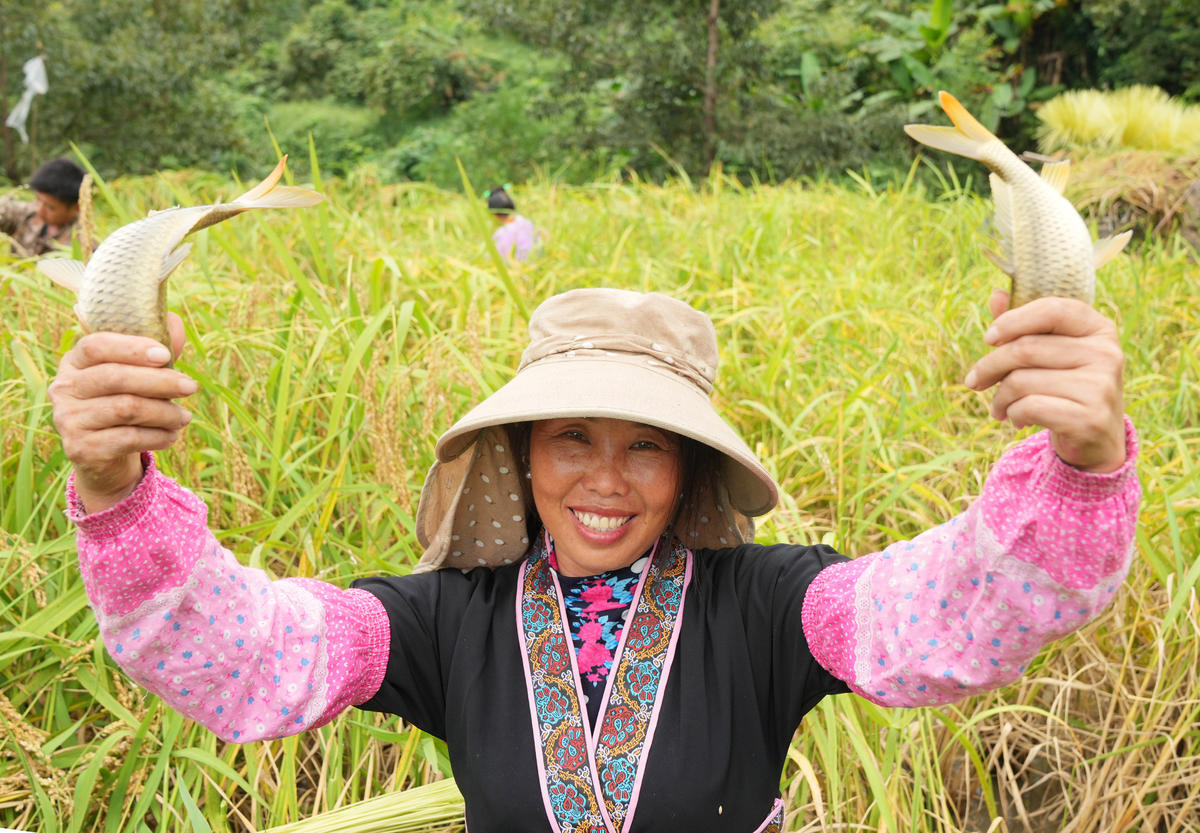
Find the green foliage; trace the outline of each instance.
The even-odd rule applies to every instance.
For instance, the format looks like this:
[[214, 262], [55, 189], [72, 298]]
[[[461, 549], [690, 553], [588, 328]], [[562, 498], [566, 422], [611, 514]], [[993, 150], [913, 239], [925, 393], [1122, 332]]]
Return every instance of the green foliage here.
[[1200, 102], [1200, 10], [1194, 0], [1158, 0], [1154, 3], [1135, 0], [1092, 0], [1079, 8], [1095, 26], [1090, 50], [1095, 56], [1095, 84], [1106, 88], [1141, 84], [1157, 86], [1169, 93]]
[[379, 156], [380, 172], [388, 179], [414, 179], [431, 182], [443, 187], [454, 188], [461, 182], [459, 162], [477, 184], [536, 179], [543, 172], [553, 171], [556, 178], [568, 181], [586, 181], [604, 172], [605, 162], [583, 154], [572, 160], [562, 146], [570, 141], [570, 121], [543, 114], [552, 106], [552, 97], [546, 83], [533, 79], [505, 85], [491, 95], [477, 97], [456, 108], [444, 119], [422, 124], [407, 134], [402, 142]]
[[264, 82], [275, 87], [284, 96], [294, 99], [335, 98], [343, 102], [372, 106], [382, 112], [434, 116], [488, 86], [496, 70], [461, 49], [457, 39], [464, 28], [461, 19], [424, 4], [373, 4], [363, 10], [344, 0], [325, 0], [311, 7], [304, 19], [293, 25], [264, 66]]
[[889, 173], [904, 168], [911, 161], [906, 147], [894, 140], [907, 118], [907, 109], [898, 103], [879, 102], [870, 106], [859, 106], [851, 72], [827, 70], [804, 82], [803, 94], [795, 95], [772, 89], [757, 91], [739, 118], [736, 132], [721, 141], [718, 157], [730, 173], [776, 182], [794, 178], [836, 178], [846, 171], [869, 171], [873, 177], [886, 179]]
[[861, 47], [888, 66], [897, 94], [904, 99], [922, 98], [908, 108], [911, 117], [923, 117], [936, 106], [931, 95], [940, 89], [955, 91], [981, 122], [995, 132], [1002, 118], [1022, 113], [1036, 81], [1035, 73], [1028, 73], [1012, 59], [1028, 32], [1035, 14], [1053, 7], [1052, 0], [1002, 5], [985, 2], [967, 2], [957, 9], [951, 0], [935, 0], [926, 8], [914, 8], [906, 15], [883, 11], [875, 13], [886, 26], [881, 36], [863, 43]]
[[[294, 126], [271, 119], [272, 129], [296, 137], [313, 128], [330, 171], [347, 172], [362, 163], [387, 178], [418, 177], [445, 184], [455, 181], [455, 156], [493, 171], [545, 170], [574, 182], [619, 170], [642, 178], [703, 177], [710, 157], [748, 181], [799, 175], [839, 176], [846, 169], [905, 171], [913, 151], [895, 125], [933, 116], [935, 91], [948, 88], [1005, 141], [1019, 150], [1033, 146], [1038, 105], [1065, 90], [1153, 84], [1185, 100], [1200, 98], [1200, 23], [1193, 0], [1009, 0], [757, 0], [720, 3], [716, 63], [708, 67], [708, 2], [688, 0], [594, 2], [587, 0], [221, 0], [58, 0], [49, 4], [7, 4], [0, 25], [0, 103], [6, 112], [18, 98], [20, 65], [43, 44], [52, 92], [35, 100], [31, 121], [33, 147], [19, 147], [11, 130], [0, 130], [3, 173], [20, 182], [40, 160], [79, 145], [104, 174], [145, 172], [178, 164], [249, 173], [263, 164], [265, 116], [286, 112], [300, 119]], [[374, 120], [355, 114], [356, 138], [326, 123], [332, 106], [373, 113]], [[705, 111], [709, 80], [715, 84], [715, 111]]]
[[283, 151], [291, 154], [294, 162], [290, 163], [295, 174], [305, 177], [310, 134], [316, 147], [320, 148], [323, 156], [327, 151], [332, 161], [324, 162], [324, 169], [337, 176], [344, 176], [357, 165], [383, 148], [385, 142], [379, 132], [379, 116], [377, 112], [365, 107], [342, 104], [325, 99], [306, 102], [281, 102], [270, 108], [268, 118], [274, 137]]
[[58, 3], [4, 9], [3, 59], [12, 72], [42, 44], [51, 92], [37, 100], [38, 150], [43, 157], [67, 152], [69, 141], [81, 145], [102, 171], [145, 171], [176, 164], [221, 165], [227, 153], [246, 150], [246, 125], [236, 120], [237, 95], [219, 79], [221, 73], [270, 28], [258, 21], [266, 8], [278, 5], [268, 0], [182, 0], [170, 4], [148, 0], [64, 0]]
[[[555, 95], [576, 114], [574, 148], [620, 159], [644, 177], [659, 178], [680, 169], [701, 176], [706, 143], [702, 112], [705, 82], [708, 5], [684, 0], [649, 3], [626, 0], [601, 5], [585, 0], [527, 0], [521, 4], [496, 0], [467, 0], [465, 7], [487, 23], [528, 43], [563, 54], [569, 70], [557, 79]], [[757, 0], [753, 2], [723, 3], [720, 8], [720, 48], [717, 72], [720, 90], [718, 123], [737, 131], [728, 116], [744, 106], [738, 95], [759, 77], [755, 68], [762, 53], [757, 41], [758, 24], [780, 7], [780, 0]]]

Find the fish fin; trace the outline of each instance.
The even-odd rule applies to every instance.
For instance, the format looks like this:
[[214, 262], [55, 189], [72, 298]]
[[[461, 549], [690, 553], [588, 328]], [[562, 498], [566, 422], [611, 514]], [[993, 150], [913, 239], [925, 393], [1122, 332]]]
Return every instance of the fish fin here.
[[78, 303], [72, 307], [84, 333], [85, 334], [90, 333], [91, 329], [86, 320]]
[[303, 207], [317, 204], [324, 199], [323, 195], [309, 189], [293, 186], [278, 186], [286, 165], [287, 155], [285, 154], [272, 172], [257, 185], [234, 200], [233, 205], [246, 208], [287, 207]]
[[1002, 250], [1005, 260], [1011, 260], [1014, 241], [1014, 202], [1012, 188], [1001, 178], [995, 174], [990, 174], [989, 179], [994, 206], [993, 221], [996, 239]]
[[236, 199], [235, 202], [254, 202], [270, 191], [281, 179], [286, 166], [287, 154], [283, 154], [275, 168], [262, 181]]
[[324, 195], [306, 188], [295, 186], [280, 186], [275, 188], [265, 197], [260, 199], [249, 207], [254, 208], [281, 208], [306, 207], [318, 204], [324, 200]]
[[1013, 278], [1015, 270], [1011, 262], [992, 250], [985, 248], [982, 251], [986, 258], [999, 268], [1003, 272]]
[[37, 269], [57, 284], [78, 294], [82, 282], [85, 264], [80, 261], [57, 258], [38, 261]]
[[964, 135], [956, 127], [950, 127], [912, 124], [904, 126], [905, 132], [914, 140], [924, 145], [940, 150], [973, 159], [980, 159], [980, 143]]
[[285, 154], [273, 171], [263, 181], [231, 202], [212, 206], [209, 211], [181, 235], [180, 239], [186, 235], [218, 223], [251, 209], [308, 207], [319, 203], [324, 200], [324, 195], [306, 188], [291, 186], [279, 186], [278, 183], [282, 175], [287, 157]]
[[1128, 230], [1119, 234], [1095, 242], [1093, 247], [1094, 255], [1094, 267], [1098, 268], [1106, 263], [1114, 257], [1126, 246], [1132, 235], [1132, 230]]
[[1070, 159], [1065, 159], [1044, 163], [1040, 171], [1040, 177], [1059, 194], [1063, 194], [1070, 172]]
[[940, 91], [939, 102], [943, 110], [953, 123], [955, 127], [940, 127], [928, 125], [905, 125], [904, 130], [911, 138], [930, 147], [974, 159], [980, 159], [980, 147], [986, 143], [999, 141], [995, 135], [969, 113], [955, 97], [946, 91]]
[[190, 252], [193, 244], [190, 241], [179, 246], [164, 258], [160, 272], [159, 277], [160, 282], [166, 279], [180, 264]]
[[953, 95], [945, 91], [939, 91], [939, 102], [943, 110], [958, 130], [966, 136], [979, 143], [991, 141], [998, 141], [995, 135], [969, 113], [966, 109]]

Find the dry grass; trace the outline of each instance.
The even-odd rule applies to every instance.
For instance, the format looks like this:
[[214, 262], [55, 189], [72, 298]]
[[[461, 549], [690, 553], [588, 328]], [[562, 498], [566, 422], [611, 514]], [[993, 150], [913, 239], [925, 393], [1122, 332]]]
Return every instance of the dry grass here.
[[1153, 151], [1129, 151], [1089, 156], [1073, 162], [1071, 181], [1068, 186], [1067, 195], [1084, 216], [1095, 221], [1100, 234], [1105, 236], [1129, 228], [1136, 229], [1139, 237], [1171, 237], [1177, 234], [1200, 253], [1200, 156], [1179, 157]]

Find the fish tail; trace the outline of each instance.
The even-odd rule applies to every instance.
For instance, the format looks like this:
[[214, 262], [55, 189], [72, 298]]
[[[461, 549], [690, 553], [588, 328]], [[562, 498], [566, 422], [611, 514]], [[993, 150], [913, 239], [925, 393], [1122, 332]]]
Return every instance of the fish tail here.
[[184, 232], [183, 236], [218, 223], [249, 210], [271, 208], [291, 208], [312, 206], [324, 200], [324, 195], [306, 188], [278, 185], [284, 171], [287, 157], [286, 153], [271, 173], [258, 184], [231, 202], [212, 206], [210, 210], [193, 225]]
[[963, 105], [952, 95], [942, 90], [939, 94], [939, 102], [955, 127], [943, 127], [927, 125], [905, 125], [904, 130], [913, 139], [925, 145], [961, 156], [978, 160], [982, 158], [984, 146], [992, 142], [998, 142], [997, 137], [969, 113]]
[[273, 171], [258, 184], [234, 200], [229, 206], [245, 210], [261, 208], [283, 208], [312, 206], [324, 200], [323, 194], [305, 188], [290, 186], [278, 186], [286, 165], [287, 155], [281, 157]]

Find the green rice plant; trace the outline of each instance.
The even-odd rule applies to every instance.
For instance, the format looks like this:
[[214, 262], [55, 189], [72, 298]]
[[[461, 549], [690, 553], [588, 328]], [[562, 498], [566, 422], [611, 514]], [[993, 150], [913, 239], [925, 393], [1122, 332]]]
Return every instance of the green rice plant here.
[[[545, 232], [544, 253], [524, 265], [499, 265], [490, 248], [491, 223], [478, 198], [414, 183], [380, 186], [367, 175], [325, 180], [313, 157], [310, 176], [329, 199], [313, 211], [248, 215], [197, 234], [192, 254], [171, 278], [169, 303], [185, 320], [189, 344], [178, 366], [201, 384], [187, 404], [195, 421], [159, 462], [206, 500], [216, 535], [245, 561], [277, 575], [308, 575], [344, 585], [360, 575], [409, 572], [419, 554], [413, 533], [415, 505], [437, 434], [511, 375], [524, 343], [528, 311], [550, 293], [596, 284], [669, 292], [711, 313], [723, 348], [716, 403], [778, 477], [784, 500], [759, 526], [759, 541], [828, 542], [851, 555], [863, 555], [949, 519], [978, 494], [990, 461], [1024, 434], [989, 419], [988, 398], [961, 385], [967, 369], [983, 351], [987, 292], [1008, 282], [979, 252], [989, 207], [952, 178], [936, 193], [909, 182], [754, 186], [716, 175], [701, 185], [607, 181], [572, 188], [547, 180], [516, 188], [517, 201]], [[825, 700], [799, 727], [782, 780], [791, 830], [961, 831], [1009, 829], [1199, 831], [1200, 734], [1196, 676], [1200, 663], [1200, 523], [1200, 277], [1178, 237], [1151, 239], [1101, 270], [1097, 306], [1119, 322], [1126, 357], [1126, 407], [1140, 429], [1144, 496], [1132, 576], [1112, 607], [1085, 630], [1044, 650], [1022, 680], [1003, 690], [939, 709], [884, 710], [849, 696]], [[73, 534], [61, 511], [68, 467], [50, 423], [46, 386], [77, 331], [67, 296], [41, 278], [29, 261], [0, 256], [0, 690], [0, 827], [45, 831], [329, 830], [339, 817], [361, 830], [461, 828], [444, 745], [394, 718], [352, 710], [320, 729], [283, 741], [227, 745], [134, 686], [104, 653], [75, 562]], [[211, 175], [176, 172], [104, 183], [97, 201], [100, 236], [151, 207], [209, 202], [245, 189]]]

